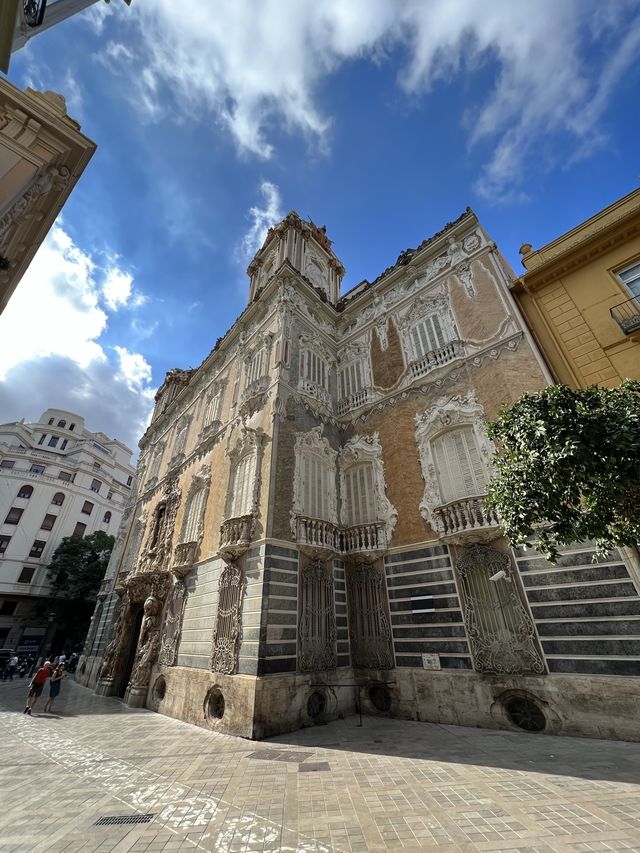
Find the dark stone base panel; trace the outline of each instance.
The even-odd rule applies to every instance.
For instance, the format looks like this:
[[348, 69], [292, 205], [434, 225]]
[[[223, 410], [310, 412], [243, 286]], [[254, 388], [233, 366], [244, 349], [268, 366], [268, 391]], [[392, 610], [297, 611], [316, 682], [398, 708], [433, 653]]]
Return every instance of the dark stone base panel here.
[[261, 607], [261, 626], [257, 668], [257, 675], [292, 672], [296, 670], [297, 640], [299, 555], [296, 550], [274, 545], [268, 544], [265, 546], [264, 569], [264, 578]]
[[338, 658], [337, 663], [338, 667], [350, 666], [350, 645], [348, 629], [348, 612], [345, 565], [342, 560], [334, 560], [333, 564], [334, 570], [334, 594], [336, 621], [336, 645]]
[[441, 544], [392, 554], [385, 557], [385, 570], [388, 593], [394, 649], [398, 666], [422, 667], [421, 653], [438, 654], [442, 668], [461, 668], [460, 661], [464, 661], [462, 668], [468, 668], [470, 661], [465, 629], [448, 548]]
[[514, 549], [519, 570], [550, 672], [583, 674], [637, 674], [637, 664], [624, 658], [640, 658], [640, 618], [632, 619], [619, 617], [640, 616], [640, 598], [635, 584], [617, 549], [593, 562], [594, 551], [589, 542], [563, 548], [556, 566], [535, 553]]

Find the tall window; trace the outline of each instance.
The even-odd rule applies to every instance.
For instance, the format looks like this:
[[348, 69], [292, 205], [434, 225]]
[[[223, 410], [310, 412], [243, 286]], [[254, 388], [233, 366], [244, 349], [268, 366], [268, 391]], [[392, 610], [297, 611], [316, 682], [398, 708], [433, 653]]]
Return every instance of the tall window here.
[[305, 433], [299, 433], [296, 438], [295, 451], [294, 514], [337, 523], [336, 470], [336, 452], [331, 447], [328, 440], [322, 436], [322, 427], [317, 427]]
[[12, 507], [9, 511], [5, 519], [5, 524], [18, 524], [22, 515], [24, 511], [22, 508]]
[[4, 554], [6, 550], [11, 539], [11, 537], [6, 535], [0, 535], [0, 554]]
[[59, 506], [63, 504], [65, 499], [65, 495], [63, 493], [59, 492], [55, 493], [52, 499], [52, 504]]
[[300, 374], [301, 378], [316, 385], [328, 390], [328, 366], [324, 359], [313, 350], [309, 348], [305, 348], [301, 351], [300, 358]]
[[182, 454], [185, 448], [189, 425], [189, 422], [182, 420], [178, 425], [173, 446], [172, 457], [174, 458]]
[[434, 439], [432, 443], [433, 453], [443, 503], [462, 498], [484, 494], [487, 476], [472, 426], [465, 426], [447, 432]]
[[236, 465], [232, 477], [231, 499], [228, 517], [233, 518], [249, 514], [254, 509], [254, 494], [256, 459], [256, 451], [251, 451], [243, 456]]
[[68, 443], [68, 440], [64, 438], [61, 444], [60, 449], [63, 450], [65, 449]]
[[99, 493], [102, 484], [100, 480], [96, 479], [93, 479], [90, 487], [93, 492]]
[[60, 428], [65, 428], [66, 426], [66, 420], [59, 420], [57, 426]]
[[0, 468], [9, 469], [10, 469], [14, 468], [15, 462], [14, 460], [3, 459], [0, 463]]
[[30, 498], [33, 492], [33, 486], [26, 484], [21, 486], [19, 491], [17, 495], [18, 498], [26, 498], [26, 499]]
[[46, 434], [42, 434], [38, 442], [38, 445], [43, 445], [45, 441], [47, 436]]
[[0, 606], [0, 616], [11, 616], [15, 613], [17, 606], [17, 602], [4, 600]]
[[50, 418], [48, 422], [48, 425], [53, 425], [55, 420], [54, 418]]
[[18, 583], [22, 583], [29, 584], [31, 583], [37, 567], [31, 566], [27, 566], [22, 568], [21, 572], [17, 580]]
[[103, 522], [109, 524], [111, 520], [112, 515], [110, 511], [108, 511], [104, 513]]
[[45, 470], [45, 466], [36, 464], [32, 464], [30, 468], [30, 472], [38, 474], [44, 474]]
[[46, 530], [51, 530], [53, 527], [57, 516], [53, 514], [46, 514], [41, 525], [41, 529]]
[[342, 400], [356, 394], [365, 387], [364, 376], [364, 366], [361, 359], [357, 359], [341, 369], [339, 375], [339, 393]]
[[223, 393], [220, 389], [210, 395], [207, 400], [204, 415], [203, 426], [207, 427], [216, 422], [220, 421], [221, 416]]
[[185, 523], [182, 536], [180, 541], [187, 542], [192, 542], [197, 540], [199, 536], [206, 495], [205, 488], [201, 488], [192, 494], [187, 506]]
[[632, 295], [637, 298], [640, 297], [640, 262], [639, 262], [627, 268], [618, 272], [617, 275]]
[[75, 526], [74, 531], [72, 535], [75, 537], [83, 537], [86, 530], [87, 525], [81, 522], [77, 522]]
[[444, 346], [448, 339], [438, 316], [434, 314], [422, 320], [411, 327], [409, 331], [410, 337], [415, 358], [421, 358], [428, 353], [439, 349]]
[[344, 472], [344, 489], [342, 497], [345, 513], [346, 526], [368, 523], [376, 521], [377, 511], [375, 489], [374, 469], [372, 462], [365, 462], [350, 468]]
[[71, 482], [73, 478], [71, 474], [65, 471], [60, 471], [58, 475], [58, 479], [59, 479], [66, 482]]
[[52, 436], [49, 440], [48, 445], [50, 447], [56, 447], [60, 438], [57, 436]]
[[94, 505], [92, 502], [88, 501], [84, 501], [83, 506], [81, 511], [82, 513], [90, 515], [93, 509]]
[[252, 356], [247, 366], [247, 386], [268, 373], [268, 353], [266, 348], [262, 347]]

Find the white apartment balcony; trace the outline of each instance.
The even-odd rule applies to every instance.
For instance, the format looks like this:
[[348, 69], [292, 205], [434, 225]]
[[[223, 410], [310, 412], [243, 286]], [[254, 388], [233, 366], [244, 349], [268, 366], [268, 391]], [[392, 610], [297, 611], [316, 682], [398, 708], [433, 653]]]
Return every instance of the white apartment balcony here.
[[342, 529], [329, 521], [301, 516], [296, 517], [296, 542], [301, 551], [313, 557], [324, 555], [326, 559], [333, 553], [346, 556], [358, 556], [368, 559], [375, 559], [387, 550], [388, 546], [385, 523], [375, 522], [357, 525]]
[[322, 404], [331, 411], [333, 410], [333, 405], [331, 396], [328, 390], [314, 382], [300, 377], [298, 384], [298, 389], [303, 393], [313, 398]]
[[413, 378], [420, 378], [435, 369], [464, 356], [464, 348], [462, 342], [456, 340], [450, 341], [443, 346], [436, 350], [431, 351], [410, 363], [409, 367]]
[[433, 512], [436, 530], [444, 541], [460, 544], [464, 543], [489, 541], [500, 536], [500, 521], [498, 515], [492, 510], [488, 510], [485, 506], [485, 495], [474, 496], [462, 498], [434, 508]]
[[367, 388], [363, 388], [358, 391], [338, 401], [337, 407], [338, 409], [338, 414], [341, 415], [358, 408], [363, 405], [372, 402], [373, 397], [371, 389]]
[[234, 561], [249, 548], [252, 539], [254, 523], [254, 515], [252, 513], [241, 516], [227, 519], [222, 523], [220, 530], [220, 541], [218, 552], [225, 560]]

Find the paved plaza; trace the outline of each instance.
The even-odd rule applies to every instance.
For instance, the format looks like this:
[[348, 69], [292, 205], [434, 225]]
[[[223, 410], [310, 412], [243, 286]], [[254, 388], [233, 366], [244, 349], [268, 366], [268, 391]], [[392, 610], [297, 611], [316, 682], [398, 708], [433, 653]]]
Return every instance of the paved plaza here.
[[[54, 714], [42, 714], [43, 698], [31, 719], [21, 713], [28, 680], [0, 683], [1, 781], [0, 850], [33, 852], [110, 851], [312, 851], [319, 853], [358, 851], [511, 851], [517, 853], [640, 851], [640, 744], [498, 732], [365, 717], [361, 728], [357, 716], [261, 742], [220, 735], [143, 710], [130, 710], [117, 700], [99, 697], [67, 680]], [[101, 818], [128, 817], [129, 823], [96, 824]]]

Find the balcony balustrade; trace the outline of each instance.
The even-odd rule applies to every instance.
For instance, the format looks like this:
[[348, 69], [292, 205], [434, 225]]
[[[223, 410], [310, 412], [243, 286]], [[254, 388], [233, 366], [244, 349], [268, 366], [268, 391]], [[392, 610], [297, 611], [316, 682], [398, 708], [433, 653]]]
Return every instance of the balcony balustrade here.
[[363, 405], [372, 402], [372, 393], [370, 388], [363, 388], [358, 391], [338, 401], [337, 407], [339, 415], [342, 415]]
[[242, 516], [227, 519], [222, 524], [220, 530], [220, 541], [218, 552], [224, 559], [234, 560], [247, 550], [251, 542], [254, 524], [254, 514], [247, 514]]
[[636, 296], [611, 308], [610, 313], [613, 319], [621, 329], [625, 335], [629, 335], [640, 330], [640, 296]]
[[436, 350], [430, 351], [423, 356], [413, 361], [410, 365], [410, 369], [411, 373], [414, 378], [420, 378], [433, 370], [446, 364], [464, 355], [464, 348], [462, 342], [456, 340], [450, 341], [443, 346]]
[[333, 404], [331, 396], [328, 390], [314, 382], [303, 378], [299, 379], [298, 387], [301, 392], [312, 397], [325, 406], [331, 411], [333, 410]]
[[347, 556], [361, 556], [369, 558], [374, 558], [385, 551], [388, 546], [385, 523], [381, 522], [376, 522], [357, 525], [342, 529], [331, 523], [320, 519], [298, 516], [296, 520], [296, 540], [298, 545], [303, 552], [315, 557], [324, 554], [328, 557], [331, 552]]
[[485, 496], [481, 495], [459, 499], [434, 508], [434, 514], [437, 531], [442, 539], [455, 543], [463, 543], [471, 540], [475, 542], [488, 541], [500, 535], [500, 521], [498, 515], [492, 510], [487, 509], [484, 504]]
[[173, 564], [171, 569], [176, 577], [183, 578], [191, 571], [197, 555], [198, 541], [181, 542], [175, 546]]

